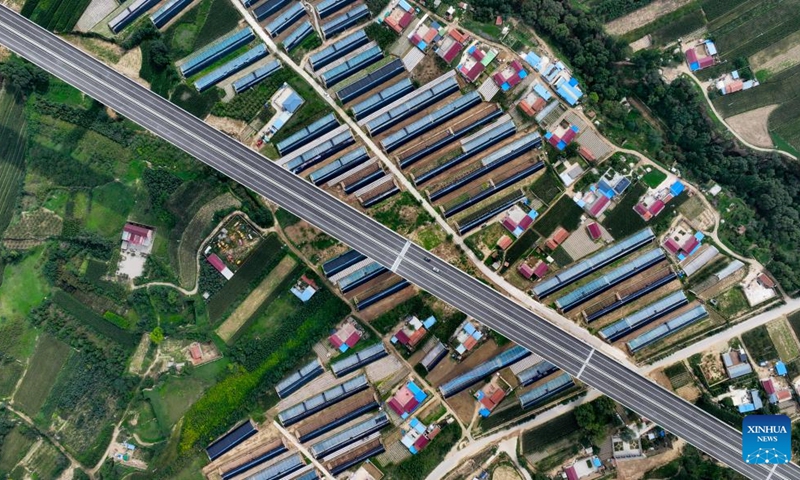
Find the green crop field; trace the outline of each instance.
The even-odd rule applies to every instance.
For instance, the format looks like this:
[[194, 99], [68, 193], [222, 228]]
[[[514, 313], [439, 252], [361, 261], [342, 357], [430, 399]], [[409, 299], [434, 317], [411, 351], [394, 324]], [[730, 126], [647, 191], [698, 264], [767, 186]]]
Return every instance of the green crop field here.
[[189, 376], [169, 376], [166, 381], [158, 384], [151, 390], [145, 392], [146, 397], [149, 401], [162, 432], [170, 432], [172, 428], [191, 406], [194, 402], [200, 398], [206, 389], [213, 385], [215, 377], [224, 370], [228, 362], [219, 361], [196, 368]]
[[606, 212], [603, 225], [614, 238], [624, 238], [646, 227], [647, 223], [633, 210], [633, 206], [637, 203], [642, 195], [646, 192], [647, 188], [643, 183], [636, 183], [627, 189], [627, 193], [625, 195], [612, 210]]
[[676, 390], [684, 386], [692, 383], [692, 377], [683, 362], [679, 362], [664, 369], [664, 373], [668, 378], [673, 389]]
[[25, 425], [17, 425], [5, 436], [0, 444], [0, 477], [5, 478], [17, 465], [26, 455], [36, 440], [36, 436]]
[[0, 304], [0, 318], [14, 318], [21, 319], [28, 315], [33, 307], [41, 303], [48, 293], [48, 287], [46, 281], [41, 275], [37, 267], [43, 256], [44, 248], [40, 247], [27, 255], [22, 261], [16, 264], [6, 266], [3, 275], [3, 282], [0, 286], [0, 299], [4, 299]]
[[523, 433], [521, 447], [523, 453], [527, 455], [542, 449], [572, 435], [578, 431], [578, 426], [573, 413], [568, 412], [553, 419], [537, 427]]
[[749, 353], [756, 362], [776, 360], [780, 357], [770, 337], [766, 325], [763, 325], [744, 333], [741, 337]]
[[32, 472], [31, 478], [38, 479], [54, 479], [59, 478], [60, 474], [69, 466], [69, 460], [54, 446], [48, 441], [44, 441], [41, 445], [29, 459], [27, 463]]
[[12, 218], [22, 188], [22, 184], [25, 173], [24, 160], [26, 142], [26, 135], [24, 105], [16, 96], [4, 89], [0, 89], [0, 235], [5, 230]]
[[653, 170], [647, 173], [642, 177], [642, 181], [651, 188], [655, 188], [663, 182], [667, 177], [667, 175], [657, 169], [653, 169]]
[[545, 173], [534, 182], [530, 187], [531, 192], [539, 198], [543, 202], [548, 205], [562, 192], [562, 187], [559, 179], [548, 169]]
[[96, 332], [126, 348], [134, 348], [138, 343], [140, 337], [119, 327], [113, 323], [107, 320], [71, 295], [61, 290], [55, 290], [53, 297], [53, 302], [65, 311]]
[[26, 0], [21, 12], [22, 15], [30, 19], [44, 28], [59, 33], [67, 33], [71, 31], [89, 4], [91, 0]]
[[30, 416], [36, 416], [47, 398], [61, 369], [67, 360], [70, 354], [69, 346], [49, 335], [43, 335], [38, 343], [22, 382], [14, 397], [15, 404]]
[[234, 29], [242, 18], [232, 3], [224, 0], [203, 0], [196, 6], [186, 12], [163, 33], [166, 44], [170, 47], [173, 58], [182, 58], [201, 48]]
[[583, 209], [576, 204], [572, 199], [567, 196], [563, 196], [542, 216], [538, 219], [534, 225], [534, 229], [543, 237], [548, 237], [560, 226], [569, 231], [575, 230], [580, 223], [580, 218], [583, 214]]
[[120, 234], [129, 214], [133, 208], [136, 198], [131, 189], [119, 182], [111, 182], [92, 190], [90, 208], [86, 223], [87, 230], [98, 233], [103, 236], [116, 239]]

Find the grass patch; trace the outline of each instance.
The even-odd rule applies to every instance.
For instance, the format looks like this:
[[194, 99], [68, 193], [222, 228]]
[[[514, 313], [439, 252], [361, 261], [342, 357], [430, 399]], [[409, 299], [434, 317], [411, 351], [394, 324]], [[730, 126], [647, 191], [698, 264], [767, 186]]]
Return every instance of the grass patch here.
[[[611, 210], [606, 213], [602, 224], [614, 238], [622, 238], [627, 237], [645, 228], [647, 224], [633, 209], [634, 205], [638, 202], [642, 195], [646, 192], [647, 188], [643, 183], [636, 183], [627, 189], [627, 193], [617, 205]], [[661, 213], [663, 216], [666, 212]]]
[[668, 378], [673, 389], [676, 390], [693, 382], [692, 378], [684, 363], [683, 362], [679, 362], [664, 369], [664, 373]]
[[559, 196], [562, 191], [561, 185], [559, 180], [549, 168], [545, 173], [536, 180], [530, 187], [531, 192], [539, 198], [543, 202], [548, 205]]
[[213, 385], [215, 376], [224, 370], [224, 366], [228, 363], [218, 361], [196, 368], [188, 375], [169, 376], [167, 380], [150, 390], [145, 392], [145, 397], [149, 400], [154, 415], [161, 427], [161, 432], [170, 432], [172, 428], [189, 409], [194, 402], [198, 400], [209, 387]]
[[59, 372], [66, 362], [70, 354], [69, 346], [49, 335], [43, 335], [40, 339], [22, 382], [14, 397], [15, 403], [30, 416], [36, 416], [47, 398], [55, 382]]
[[440, 245], [445, 239], [445, 233], [436, 225], [432, 225], [425, 228], [418, 232], [418, 239], [421, 246], [429, 251]]
[[21, 319], [26, 317], [34, 307], [41, 303], [47, 295], [49, 291], [46, 281], [41, 275], [38, 268], [42, 260], [43, 248], [39, 248], [30, 253], [19, 263], [6, 266], [3, 273], [3, 281], [0, 287], [0, 299], [4, 299], [0, 304], [0, 318], [13, 319]]
[[570, 198], [565, 196], [560, 199], [535, 223], [534, 228], [542, 237], [548, 237], [560, 226], [569, 231], [573, 231], [580, 225], [580, 219], [583, 214], [583, 210]]
[[164, 31], [164, 41], [170, 48], [173, 58], [183, 58], [236, 28], [241, 17], [236, 9], [230, 2], [223, 0], [202, 0], [199, 4], [183, 14], [177, 21]]
[[778, 358], [778, 353], [770, 337], [766, 325], [762, 325], [744, 333], [741, 337], [749, 353], [757, 363], [774, 360]]
[[792, 334], [789, 328], [788, 323], [781, 318], [771, 322], [766, 325], [769, 335], [776, 349], [781, 360], [788, 363], [800, 356], [800, 350], [795, 339]]
[[642, 181], [649, 187], [654, 189], [658, 187], [668, 176], [660, 170], [656, 169], [652, 169], [651, 171], [647, 173], [642, 177]]
[[0, 443], [0, 475], [5, 475], [11, 472], [25, 456], [35, 441], [37, 437], [32, 431], [22, 424], [18, 424], [5, 435]]
[[571, 436], [578, 432], [579, 428], [573, 412], [568, 412], [553, 419], [533, 429], [526, 431], [522, 434], [522, 440], [521, 449], [524, 454], [529, 454], [545, 448], [555, 443]]
[[538, 234], [531, 229], [528, 229], [513, 243], [505, 253], [505, 261], [512, 265], [524, 257], [536, 246], [540, 238]]
[[729, 319], [733, 317], [737, 314], [745, 311], [750, 308], [742, 289], [739, 287], [733, 287], [717, 297], [716, 298], [717, 303], [716, 308], [722, 315]]
[[398, 195], [386, 200], [378, 204], [371, 212], [374, 219], [396, 232], [402, 234], [409, 233], [422, 226], [433, 222], [433, 218], [425, 211], [417, 200], [409, 192], [405, 191]]
[[248, 122], [252, 120], [264, 107], [264, 106], [280, 87], [291, 79], [297, 79], [296, 73], [287, 68], [282, 68], [248, 90], [238, 94], [227, 103], [219, 102], [212, 107], [211, 113], [217, 116], [227, 117]]

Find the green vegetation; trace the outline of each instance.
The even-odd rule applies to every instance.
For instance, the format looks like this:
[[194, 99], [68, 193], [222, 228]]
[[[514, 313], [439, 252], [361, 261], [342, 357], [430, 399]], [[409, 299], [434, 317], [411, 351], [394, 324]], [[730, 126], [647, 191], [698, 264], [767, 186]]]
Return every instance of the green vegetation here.
[[313, 344], [326, 335], [349, 311], [348, 306], [328, 290], [321, 290], [307, 303], [300, 305], [293, 313], [282, 318], [281, 324], [269, 332], [268, 337], [257, 339], [244, 339], [237, 342], [233, 356], [237, 361], [242, 361], [245, 368], [234, 372], [209, 389], [187, 412], [182, 425], [180, 440], [180, 450], [186, 452], [200, 442], [207, 442], [223, 432], [250, 410], [258, 408], [257, 400], [289, 371], [297, 367]]
[[634, 205], [638, 202], [642, 195], [646, 192], [647, 188], [643, 183], [635, 183], [627, 189], [627, 192], [614, 208], [606, 212], [603, 225], [614, 238], [624, 238], [646, 227], [647, 223], [633, 210]]
[[70, 349], [66, 344], [48, 335], [43, 335], [40, 339], [22, 382], [14, 398], [16, 404], [30, 416], [36, 416], [49, 394], [59, 372], [70, 355]]
[[31, 430], [24, 425], [13, 422], [10, 417], [4, 412], [0, 414], [0, 475], [7, 476], [19, 463], [25, 456], [37, 439], [37, 435]]
[[423, 292], [400, 304], [379, 316], [369, 324], [381, 334], [388, 334], [407, 317], [413, 315], [420, 319], [424, 319], [432, 315], [438, 320], [431, 330], [432, 334], [446, 342], [453, 334], [466, 317], [464, 314], [447, 307], [430, 294]]
[[0, 234], [4, 231], [10, 222], [20, 196], [25, 171], [24, 162], [25, 146], [27, 142], [24, 115], [24, 103], [20, 97], [0, 87], [0, 180], [0, 222]]
[[21, 14], [48, 30], [58, 33], [67, 33], [71, 31], [89, 4], [91, 0], [26, 0], [21, 11]]
[[421, 226], [429, 224], [433, 222], [433, 218], [422, 207], [416, 199], [407, 190], [378, 204], [373, 208], [372, 213], [373, 218], [392, 230], [401, 234], [406, 234], [416, 230]]
[[778, 359], [778, 353], [769, 335], [766, 325], [762, 325], [742, 334], [741, 338], [744, 343], [747, 350], [755, 362], [768, 361]]
[[231, 31], [236, 27], [241, 18], [235, 7], [229, 2], [222, 0], [203, 0], [198, 5], [186, 12], [164, 32], [164, 40], [170, 50], [172, 56], [177, 59], [185, 57]]
[[638, 9], [650, 4], [654, 0], [597, 0], [591, 2], [591, 7], [593, 12], [600, 16], [603, 21], [609, 21], [626, 15]]
[[224, 103], [222, 102], [215, 104], [211, 110], [211, 113], [217, 116], [227, 117], [248, 122], [252, 120], [261, 111], [272, 96], [284, 83], [301, 81], [294, 72], [287, 68], [282, 68], [250, 89], [235, 96], [228, 102]]
[[276, 143], [286, 138], [303, 127], [329, 114], [330, 109], [327, 103], [319, 96], [311, 85], [295, 74], [285, 81], [293, 88], [304, 101], [303, 105], [299, 108], [285, 124], [271, 139], [271, 143]]
[[[217, 292], [213, 292], [208, 304], [208, 310], [209, 318], [212, 324], [216, 324], [223, 319], [244, 300], [247, 296], [269, 273], [285, 254], [283, 245], [274, 233], [264, 238], [258, 246], [252, 251], [243, 265], [237, 270], [235, 275], [222, 286]], [[214, 269], [209, 273], [219, 278], [220, 274]]]
[[45, 280], [37, 269], [43, 257], [44, 249], [40, 247], [27, 255], [19, 263], [7, 265], [4, 270], [2, 286], [0, 285], [0, 309], [0, 318], [19, 319], [26, 317], [33, 307], [42, 302], [48, 293]]
[[530, 188], [531, 192], [539, 198], [543, 202], [548, 205], [561, 193], [562, 189], [560, 181], [553, 172], [549, 169], [533, 183]]
[[540, 238], [538, 234], [532, 229], [528, 229], [513, 243], [505, 253], [505, 261], [512, 265], [513, 265], [519, 260], [523, 258], [537, 245]]
[[716, 297], [717, 303], [716, 308], [722, 315], [729, 319], [742, 312], [746, 311], [750, 308], [746, 298], [742, 289], [737, 286], [726, 291], [722, 294]]
[[691, 375], [683, 362], [679, 362], [664, 369], [664, 373], [668, 378], [673, 389], [676, 390], [693, 382]]
[[538, 219], [534, 225], [534, 229], [544, 238], [549, 237], [560, 226], [569, 231], [573, 231], [580, 225], [580, 219], [583, 214], [583, 209], [576, 204], [572, 199], [567, 196], [563, 196], [546, 212]]
[[796, 336], [800, 337], [800, 310], [789, 315], [788, 318], [789, 323]]
[[529, 454], [545, 448], [555, 443], [571, 436], [575, 434], [579, 428], [573, 412], [568, 412], [557, 417], [543, 424], [523, 433], [521, 447], [523, 454]]
[[694, 4], [690, 4], [689, 8], [675, 10], [682, 13], [677, 17], [674, 12], [658, 19], [655, 23], [660, 26], [652, 31], [652, 40], [654, 44], [663, 45], [673, 42], [703, 27], [706, 23], [703, 12], [695, 8], [690, 7]]
[[580, 428], [584, 439], [596, 445], [604, 439], [610, 425], [618, 423], [619, 419], [616, 409], [616, 403], [608, 397], [603, 396], [589, 403], [582, 404], [575, 408], [573, 412], [577, 424]]
[[93, 330], [107, 338], [116, 342], [121, 346], [131, 348], [136, 346], [139, 340], [138, 336], [134, 335], [112, 323], [96, 313], [84, 303], [62, 290], [58, 289], [53, 293], [53, 302], [64, 310], [64, 311], [78, 319]]
[[641, 180], [650, 188], [655, 188], [659, 186], [668, 176], [660, 170], [654, 169], [644, 175]]
[[455, 446], [461, 437], [461, 430], [457, 423], [454, 422], [449, 424], [444, 424], [439, 434], [418, 454], [406, 459], [398, 464], [389, 465], [382, 467], [387, 479], [418, 480], [422, 480], [442, 462], [445, 457]]
[[369, 38], [371, 40], [375, 41], [382, 50], [386, 50], [391, 45], [398, 39], [398, 35], [392, 30], [384, 24], [379, 24], [371, 21], [364, 29], [364, 31]]
[[439, 226], [434, 224], [419, 231], [418, 234], [418, 239], [421, 246], [427, 250], [432, 250], [441, 244], [445, 239], [445, 234]]

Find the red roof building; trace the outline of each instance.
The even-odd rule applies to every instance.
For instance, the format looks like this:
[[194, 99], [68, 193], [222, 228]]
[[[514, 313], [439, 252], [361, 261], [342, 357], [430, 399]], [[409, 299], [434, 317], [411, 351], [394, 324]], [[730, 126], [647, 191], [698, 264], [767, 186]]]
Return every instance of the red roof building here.
[[596, 161], [596, 157], [594, 155], [589, 149], [584, 146], [580, 146], [579, 150], [578, 151], [579, 155], [585, 159], [586, 160], [592, 162]]
[[676, 255], [677, 255], [681, 248], [675, 240], [671, 238], [668, 238], [663, 244], [663, 245], [671, 254]]
[[700, 243], [695, 236], [691, 236], [684, 244], [681, 248], [687, 255], [691, 253], [699, 244]]
[[463, 344], [467, 351], [471, 350], [478, 342], [474, 337], [470, 336], [463, 342]]
[[451, 28], [449, 32], [450, 36], [462, 45], [468, 42], [470, 38], [467, 34], [463, 33], [456, 28]]
[[126, 223], [123, 228], [122, 239], [127, 242], [134, 245], [149, 245], [152, 240], [153, 230], [141, 225]]
[[501, 26], [503, 23], [502, 17], [498, 15], [496, 18], [495, 25], [497, 26]]
[[190, 355], [192, 359], [196, 361], [201, 359], [202, 357], [202, 351], [199, 344], [195, 343], [193, 343], [190, 348]]
[[556, 249], [561, 243], [569, 237], [569, 232], [562, 227], [560, 225], [557, 230], [552, 234], [550, 238], [546, 241], [545, 246], [552, 251]]
[[596, 222], [590, 222], [587, 226], [587, 230], [589, 235], [592, 240], [597, 240], [601, 237], [602, 233], [601, 230], [599, 226]]
[[442, 57], [445, 61], [449, 63], [453, 61], [463, 49], [462, 43], [454, 42], [447, 50]]
[[518, 271], [523, 277], [527, 279], [531, 279], [534, 274], [534, 271], [532, 267], [531, 267], [527, 264], [523, 262], [519, 265], [518, 270]]
[[544, 261], [540, 260], [534, 268], [534, 275], [541, 279], [547, 272], [549, 268], [549, 267]]
[[530, 215], [525, 215], [520, 221], [517, 226], [520, 228], [524, 230], [528, 228], [532, 224], [534, 220], [532, 219]]
[[687, 61], [690, 65], [698, 61], [697, 55], [694, 49], [692, 48], [691, 48], [687, 50], [686, 49], [685, 54]]
[[707, 68], [714, 65], [715, 64], [715, 60], [714, 58], [709, 56], [710, 57], [705, 57], [699, 60], [700, 69]]
[[508, 230], [509, 232], [513, 232], [516, 229], [517, 225], [514, 221], [514, 220], [509, 217], [505, 217], [501, 222], [502, 226]]
[[591, 206], [589, 210], [590, 215], [596, 217], [609, 205], [610, 199], [604, 195], [601, 195]]
[[725, 86], [725, 90], [726, 94], [734, 93], [743, 90], [744, 83], [741, 79], [733, 82]]
[[764, 273], [762, 273], [757, 277], [758, 281], [763, 287], [771, 289], [776, 287], [774, 286], [776, 286], [773, 280], [768, 276]]
[[649, 213], [653, 216], [656, 216], [664, 209], [665, 205], [664, 201], [660, 200], [658, 200], [652, 204], [648, 209]]
[[227, 267], [221, 259], [215, 254], [212, 254], [207, 257], [207, 261], [217, 270], [222, 273]]
[[771, 379], [763, 379], [760, 381], [762, 386], [768, 395], [771, 395], [775, 393], [775, 388], [773, 383]]
[[512, 245], [513, 241], [508, 235], [504, 235], [497, 241], [497, 245], [501, 250], [506, 250]]
[[784, 402], [782, 401], [792, 400], [792, 394], [790, 390], [786, 389], [782, 390], [780, 390], [776, 392], [775, 393], [776, 399], [777, 397], [778, 402]]
[[579, 480], [580, 477], [578, 475], [574, 466], [572, 466], [565, 469], [564, 472], [567, 476], [567, 480]]
[[533, 116], [537, 113], [533, 108], [527, 101], [523, 100], [518, 104], [520, 108], [525, 114], [529, 116]]

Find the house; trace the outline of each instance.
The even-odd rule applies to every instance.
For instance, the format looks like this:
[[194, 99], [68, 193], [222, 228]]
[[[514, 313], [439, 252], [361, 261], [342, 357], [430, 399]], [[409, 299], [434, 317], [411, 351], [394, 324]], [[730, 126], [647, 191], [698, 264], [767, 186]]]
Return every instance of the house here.
[[546, 274], [549, 268], [548, 264], [542, 260], [538, 260], [540, 261], [534, 266], [533, 270], [533, 274], [539, 279], [543, 278]]
[[598, 471], [602, 468], [602, 461], [596, 456], [577, 459], [572, 465], [564, 469], [564, 474], [568, 480], [577, 480], [591, 475]]
[[485, 69], [496, 57], [498, 53], [495, 49], [483, 50], [479, 49], [477, 45], [473, 45], [468, 49], [464, 61], [456, 68], [469, 83], [474, 82]]
[[782, 376], [786, 376], [788, 373], [787, 369], [785, 365], [782, 361], [778, 361], [775, 365], [775, 371], [777, 375]]
[[730, 379], [738, 378], [749, 374], [753, 372], [753, 370], [747, 359], [746, 354], [743, 349], [738, 350], [732, 350], [726, 353], [722, 354], [723, 363]]
[[685, 185], [681, 182], [676, 180], [670, 186], [659, 189], [654, 192], [650, 191], [644, 195], [640, 201], [633, 208], [640, 216], [643, 220], [648, 221], [662, 212], [671, 200], [685, 191]]
[[503, 235], [497, 242], [497, 247], [504, 251], [506, 250], [512, 245], [513, 241], [508, 235]]
[[491, 76], [497, 86], [504, 92], [509, 90], [518, 84], [528, 76], [527, 72], [518, 60], [515, 60]]
[[405, 0], [400, 0], [391, 12], [385, 17], [384, 22], [388, 26], [398, 34], [401, 34], [405, 28], [409, 25], [414, 18], [414, 8]]
[[698, 71], [713, 66], [716, 62], [716, 57], [718, 53], [715, 44], [710, 40], [705, 40], [694, 47], [687, 49], [685, 52], [686, 61], [691, 71]]
[[221, 274], [228, 280], [232, 278], [234, 274], [217, 255], [212, 253], [212, 254], [206, 257], [207, 261]]
[[502, 17], [499, 14], [496, 18], [495, 23], [496, 26], [501, 26], [503, 23]]
[[533, 223], [538, 216], [538, 212], [532, 210], [526, 213], [521, 207], [515, 205], [506, 211], [505, 215], [501, 221], [501, 224], [513, 235], [517, 238], [523, 234]]
[[409, 39], [411, 43], [424, 52], [434, 41], [440, 40], [439, 30], [441, 27], [437, 22], [433, 21], [430, 25], [426, 25], [422, 22], [419, 23], [416, 30], [409, 35]]
[[192, 343], [189, 349], [190, 356], [193, 362], [193, 363], [198, 361], [202, 359], [203, 354], [199, 343], [195, 342], [193, 343]]
[[527, 279], [531, 279], [533, 277], [534, 273], [534, 269], [527, 264], [527, 263], [524, 262], [519, 265], [518, 270], [518, 271], [523, 277]]
[[454, 27], [449, 30], [449, 31], [440, 44], [436, 51], [437, 54], [448, 63], [451, 63], [458, 55], [462, 50], [465, 44], [469, 42], [470, 37]]
[[738, 409], [740, 413], [747, 413], [762, 409], [763, 407], [763, 403], [761, 399], [759, 391], [754, 389], [748, 392], [748, 401], [744, 403], [738, 405]]
[[570, 232], [563, 228], [564, 227], [559, 226], [556, 230], [545, 243], [545, 245], [550, 251], [554, 250], [570, 236]]
[[402, 328], [396, 332], [390, 341], [394, 344], [398, 343], [404, 346], [410, 350], [413, 350], [425, 336], [429, 330], [436, 322], [436, 318], [432, 316], [428, 317], [424, 322], [420, 321], [415, 315], [407, 318]]
[[769, 289], [773, 289], [776, 285], [774, 281], [765, 273], [761, 273], [757, 278], [758, 283], [765, 288]]
[[601, 238], [602, 232], [598, 223], [593, 221], [588, 223], [586, 227], [587, 232], [592, 240], [595, 241]]
[[132, 246], [135, 247], [149, 247], [152, 245], [154, 230], [143, 225], [129, 222], [124, 225], [122, 235], [123, 249], [127, 249]]
[[316, 283], [305, 275], [302, 275], [296, 283], [290, 290], [294, 295], [304, 303], [309, 301], [318, 290]]
[[480, 404], [479, 415], [484, 418], [488, 417], [495, 408], [505, 397], [507, 393], [493, 380], [485, 385], [482, 389], [475, 393], [476, 398]]
[[435, 424], [430, 426], [426, 426], [416, 418], [412, 418], [409, 424], [409, 429], [402, 438], [401, 442], [411, 453], [415, 455], [424, 449], [430, 441], [431, 441], [437, 436], [440, 431], [439, 425]]
[[417, 409], [419, 405], [423, 403], [427, 397], [423, 390], [418, 387], [413, 381], [409, 381], [396, 392], [387, 402], [390, 409], [403, 419], [408, 418], [410, 414]]
[[577, 136], [579, 132], [579, 128], [573, 124], [566, 127], [560, 126], [553, 131], [547, 131], [544, 138], [555, 148], [560, 151], [563, 151]]
[[472, 350], [484, 337], [484, 335], [479, 324], [467, 318], [458, 328], [454, 336], [455, 351], [458, 355], [463, 357], [466, 353]]
[[331, 345], [342, 353], [355, 346], [364, 334], [355, 324], [353, 320], [348, 319], [340, 329], [339, 329], [333, 334], [329, 336], [329, 341]]

